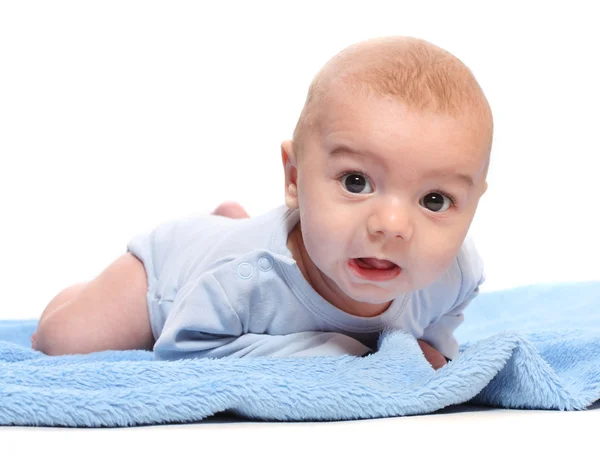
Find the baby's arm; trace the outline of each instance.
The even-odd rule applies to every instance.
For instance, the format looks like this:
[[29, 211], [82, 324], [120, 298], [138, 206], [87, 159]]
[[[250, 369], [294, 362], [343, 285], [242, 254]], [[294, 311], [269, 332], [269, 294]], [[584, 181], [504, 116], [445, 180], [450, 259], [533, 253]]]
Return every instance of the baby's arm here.
[[173, 302], [168, 318], [154, 347], [156, 359], [167, 360], [194, 358], [251, 357], [264, 356], [276, 357], [337, 356], [346, 354], [361, 356], [370, 352], [369, 348], [353, 338], [340, 333], [311, 331], [294, 333], [283, 335], [274, 335], [248, 332], [247, 327], [248, 321], [240, 318], [231, 305], [220, 283], [212, 273], [206, 273], [189, 282], [179, 291]]
[[440, 352], [445, 358], [453, 359], [458, 355], [459, 346], [453, 332], [464, 322], [464, 310], [478, 294], [480, 285], [485, 281], [484, 267], [481, 259], [472, 242], [469, 238], [464, 244], [457, 258], [458, 267], [460, 271], [460, 289], [455, 304], [451, 309], [425, 328], [424, 333], [421, 339]]
[[454, 334], [455, 329], [463, 322], [464, 318], [462, 311], [458, 312], [453, 311], [442, 316], [435, 322], [426, 327], [420, 340], [425, 342], [435, 349], [443, 357], [451, 360], [458, 356], [459, 346]]
[[[175, 299], [168, 318], [154, 347], [155, 357], [161, 360], [173, 360], [187, 358], [261, 357], [292, 357], [352, 355], [360, 357], [372, 352], [369, 348], [350, 336], [333, 332], [309, 331], [278, 335], [246, 332], [247, 321], [242, 320], [229, 304], [227, 297], [218, 281], [212, 274], [208, 273], [186, 284], [178, 294]], [[436, 369], [446, 364], [445, 357], [425, 341], [419, 340], [418, 342], [428, 362]]]

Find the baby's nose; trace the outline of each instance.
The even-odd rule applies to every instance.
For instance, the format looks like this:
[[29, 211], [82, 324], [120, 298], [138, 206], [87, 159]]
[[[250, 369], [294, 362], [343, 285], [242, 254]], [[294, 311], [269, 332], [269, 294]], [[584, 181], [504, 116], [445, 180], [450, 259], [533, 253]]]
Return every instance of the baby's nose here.
[[402, 205], [398, 204], [394, 204], [384, 206], [372, 214], [368, 221], [368, 229], [371, 234], [382, 234], [387, 237], [396, 238], [396, 237], [408, 240], [412, 237], [413, 227], [412, 220], [409, 209]]

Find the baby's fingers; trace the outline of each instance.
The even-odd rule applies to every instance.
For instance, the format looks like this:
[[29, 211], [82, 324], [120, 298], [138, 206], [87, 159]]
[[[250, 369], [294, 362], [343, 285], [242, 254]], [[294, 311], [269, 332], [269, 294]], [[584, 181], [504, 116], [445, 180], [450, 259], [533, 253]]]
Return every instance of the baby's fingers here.
[[437, 370], [447, 364], [446, 358], [438, 351], [426, 342], [422, 340], [418, 340], [418, 343], [425, 357], [435, 370]]

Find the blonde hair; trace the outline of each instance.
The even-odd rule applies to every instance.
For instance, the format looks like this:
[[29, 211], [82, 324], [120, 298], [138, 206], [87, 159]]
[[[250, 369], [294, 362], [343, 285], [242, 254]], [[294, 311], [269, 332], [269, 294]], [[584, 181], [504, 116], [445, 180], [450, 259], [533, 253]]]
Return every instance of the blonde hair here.
[[294, 152], [297, 156], [301, 153], [303, 144], [308, 134], [316, 130], [319, 124], [319, 109], [332, 87], [348, 86], [351, 91], [373, 93], [383, 96], [390, 95], [397, 98], [408, 107], [419, 110], [429, 110], [455, 116], [466, 111], [473, 112], [489, 120], [492, 127], [491, 111], [484, 94], [471, 71], [455, 56], [441, 48], [421, 39], [409, 37], [385, 37], [370, 40], [349, 46], [329, 60], [317, 74], [310, 85], [305, 103], [293, 134]]

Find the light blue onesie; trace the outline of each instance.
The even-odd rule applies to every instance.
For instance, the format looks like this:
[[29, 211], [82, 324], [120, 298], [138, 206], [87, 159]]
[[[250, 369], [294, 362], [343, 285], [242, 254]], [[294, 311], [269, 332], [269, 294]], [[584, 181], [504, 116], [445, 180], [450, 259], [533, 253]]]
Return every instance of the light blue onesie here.
[[385, 327], [401, 328], [426, 341], [448, 358], [453, 359], [459, 351], [453, 332], [463, 320], [463, 309], [474, 297], [484, 279], [482, 262], [470, 240], [465, 241], [456, 260], [448, 271], [435, 284], [395, 299], [387, 310], [378, 316], [366, 318], [349, 314], [332, 305], [318, 294], [305, 279], [287, 247], [287, 235], [299, 220], [299, 212], [282, 206], [252, 219], [234, 219], [206, 214], [194, 215], [165, 223], [150, 231], [138, 235], [129, 242], [127, 249], [143, 262], [148, 278], [149, 289], [147, 299], [151, 325], [156, 342], [154, 348], [156, 358], [167, 360], [196, 357], [289, 356], [326, 356], [348, 354], [360, 356], [375, 350], [380, 331]]

